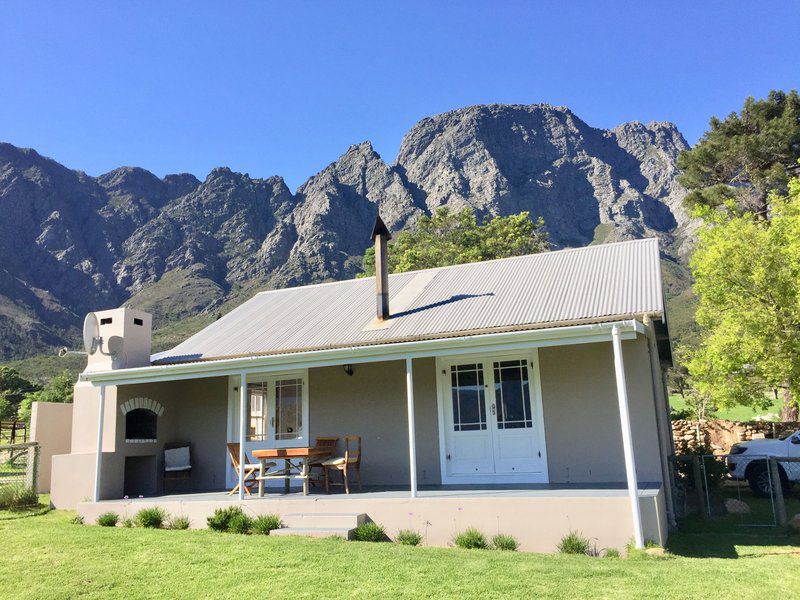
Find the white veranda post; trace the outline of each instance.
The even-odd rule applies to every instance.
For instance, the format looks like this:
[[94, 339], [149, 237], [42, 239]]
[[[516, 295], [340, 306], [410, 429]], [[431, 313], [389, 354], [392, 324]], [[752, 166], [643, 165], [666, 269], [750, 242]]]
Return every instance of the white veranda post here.
[[238, 475], [239, 481], [238, 495], [240, 500], [244, 500], [244, 484], [245, 462], [246, 451], [245, 447], [246, 429], [246, 416], [247, 388], [246, 373], [242, 372], [240, 376], [240, 384], [239, 388], [240, 392], [239, 439], [239, 471]]
[[408, 418], [409, 452], [411, 498], [417, 497], [416, 447], [414, 417], [413, 369], [411, 358], [406, 358], [406, 365], [407, 406]]
[[97, 440], [97, 450], [95, 464], [95, 476], [93, 500], [97, 503], [100, 499], [100, 494], [102, 459], [102, 452], [105, 405], [105, 394], [106, 386], [102, 384], [99, 388], [98, 421]]
[[628, 489], [631, 505], [634, 530], [634, 541], [637, 548], [643, 548], [644, 546], [635, 462], [633, 451], [632, 434], [628, 404], [626, 381], [619, 327], [615, 324], [612, 328], [612, 339], [618, 400]]

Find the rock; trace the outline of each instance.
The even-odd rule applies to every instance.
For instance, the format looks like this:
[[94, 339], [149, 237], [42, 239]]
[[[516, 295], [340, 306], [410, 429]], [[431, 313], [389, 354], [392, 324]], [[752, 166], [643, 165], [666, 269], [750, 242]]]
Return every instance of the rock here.
[[736, 499], [730, 498], [726, 499], [724, 504], [726, 512], [730, 514], [746, 514], [750, 513], [750, 506], [746, 502]]

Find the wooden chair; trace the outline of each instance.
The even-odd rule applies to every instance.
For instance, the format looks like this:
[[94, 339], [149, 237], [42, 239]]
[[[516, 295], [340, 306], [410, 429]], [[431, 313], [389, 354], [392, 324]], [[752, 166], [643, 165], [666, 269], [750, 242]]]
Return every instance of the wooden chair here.
[[[327, 449], [331, 455], [335, 453], [339, 438], [340, 437], [328, 436], [329, 437], [322, 436], [316, 438], [314, 449]], [[317, 479], [311, 476], [311, 472], [314, 468], [318, 468], [324, 471], [322, 464], [329, 457], [321, 457], [310, 461], [309, 462], [309, 483], [313, 486], [320, 484], [323, 474], [321, 471], [319, 474], [320, 479]]]
[[191, 459], [190, 444], [187, 442], [179, 442], [175, 443], [169, 443], [164, 445], [164, 489], [167, 493], [167, 481], [188, 481], [191, 477]]
[[[252, 463], [246, 453], [245, 455], [244, 476], [244, 488], [247, 495], [252, 495], [251, 488], [257, 487], [258, 484], [257, 477], [260, 470], [260, 463]], [[227, 448], [229, 457], [235, 473], [237, 474], [237, 482], [233, 489], [227, 494], [230, 496], [236, 493], [239, 489], [238, 477], [239, 469], [240, 443], [228, 443]], [[264, 463], [267, 468], [275, 466], [274, 462]]]
[[[330, 485], [341, 485], [345, 488], [345, 493], [349, 494], [349, 475], [352, 471], [356, 474], [359, 490], [362, 489], [360, 470], [362, 451], [361, 437], [356, 435], [348, 435], [343, 437], [344, 443], [344, 456], [328, 459], [322, 462], [325, 478], [326, 493], [330, 493]], [[330, 481], [329, 470], [337, 470], [341, 472], [342, 476], [342, 483], [334, 483]], [[351, 444], [355, 447], [351, 449]]]

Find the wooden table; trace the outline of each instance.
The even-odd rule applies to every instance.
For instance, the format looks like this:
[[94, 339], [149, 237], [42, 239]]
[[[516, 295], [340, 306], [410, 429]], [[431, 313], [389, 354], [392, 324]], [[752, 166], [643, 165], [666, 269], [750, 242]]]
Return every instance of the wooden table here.
[[[297, 447], [293, 448], [278, 448], [254, 450], [251, 455], [260, 461], [260, 472], [257, 478], [259, 498], [264, 496], [264, 482], [269, 479], [285, 479], [284, 492], [288, 494], [290, 490], [290, 482], [291, 478], [303, 480], [303, 495], [308, 495], [309, 481], [309, 462], [316, 461], [326, 458], [331, 454], [330, 449], [321, 449], [310, 447]], [[272, 459], [284, 459], [284, 468], [277, 471], [267, 472], [266, 462]]]

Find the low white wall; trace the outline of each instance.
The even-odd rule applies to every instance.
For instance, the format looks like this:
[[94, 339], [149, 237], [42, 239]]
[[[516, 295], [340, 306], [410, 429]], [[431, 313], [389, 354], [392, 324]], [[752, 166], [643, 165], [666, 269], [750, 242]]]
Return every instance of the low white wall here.
[[68, 454], [71, 450], [71, 443], [73, 404], [69, 403], [53, 403], [33, 402], [31, 416], [31, 433], [30, 440], [39, 444], [39, 463], [38, 492], [43, 493], [49, 493], [51, 489], [52, 456], [60, 454]]

